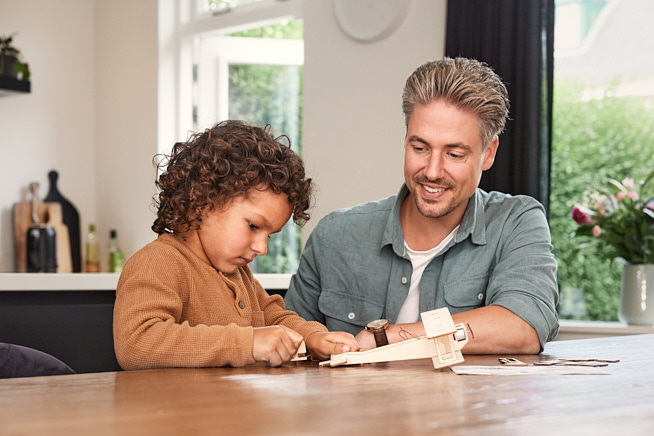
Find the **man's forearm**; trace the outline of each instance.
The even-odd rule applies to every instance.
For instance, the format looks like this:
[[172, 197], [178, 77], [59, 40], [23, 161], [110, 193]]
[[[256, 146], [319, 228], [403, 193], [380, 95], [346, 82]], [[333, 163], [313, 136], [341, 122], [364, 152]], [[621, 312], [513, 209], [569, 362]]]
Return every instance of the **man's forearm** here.
[[522, 319], [504, 307], [498, 306], [486, 306], [481, 308], [452, 315], [454, 322], [466, 324], [472, 332], [469, 342], [463, 349], [464, 354], [537, 354], [540, 350], [540, 344], [536, 331]]
[[[470, 340], [462, 350], [464, 354], [537, 354], [540, 350], [540, 344], [535, 330], [522, 319], [510, 311], [500, 306], [488, 306], [452, 315], [455, 324], [464, 323]], [[422, 322], [390, 325], [386, 332], [389, 343], [393, 343], [408, 339], [425, 335], [424, 327]], [[362, 349], [375, 348], [375, 343], [371, 332], [363, 331], [356, 336]]]

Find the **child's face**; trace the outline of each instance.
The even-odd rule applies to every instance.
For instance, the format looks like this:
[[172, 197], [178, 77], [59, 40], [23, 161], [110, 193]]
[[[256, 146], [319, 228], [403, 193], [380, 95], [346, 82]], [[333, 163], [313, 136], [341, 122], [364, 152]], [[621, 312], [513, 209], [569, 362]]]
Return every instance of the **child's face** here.
[[260, 191], [253, 189], [248, 192], [247, 198], [236, 198], [223, 210], [205, 211], [200, 227], [195, 234], [186, 239], [186, 243], [194, 252], [219, 271], [228, 274], [232, 273], [251, 262], [256, 256], [265, 254], [267, 250], [267, 241], [269, 236], [274, 233], [279, 232], [290, 218], [292, 210], [286, 194], [276, 194], [269, 190]]

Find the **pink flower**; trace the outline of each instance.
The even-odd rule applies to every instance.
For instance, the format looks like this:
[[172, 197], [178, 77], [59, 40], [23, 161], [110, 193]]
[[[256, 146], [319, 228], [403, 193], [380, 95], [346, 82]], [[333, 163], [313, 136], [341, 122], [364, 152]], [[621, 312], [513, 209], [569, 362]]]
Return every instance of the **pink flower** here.
[[621, 191], [616, 194], [616, 199], [618, 200], [622, 200], [626, 198], [627, 194], [626, 192]]
[[591, 224], [592, 222], [590, 214], [584, 211], [579, 207], [574, 207], [572, 213], [572, 217], [575, 222], [579, 224]]
[[602, 197], [596, 200], [594, 204], [594, 209], [602, 216], [606, 214], [606, 209], [605, 204], [606, 198], [607, 197], [603, 196]]
[[593, 236], [597, 238], [600, 237], [600, 236], [602, 232], [601, 228], [597, 225], [595, 225], [592, 230], [592, 232]]
[[627, 197], [634, 201], [638, 200], [639, 196], [637, 192], [633, 191], [630, 191], [626, 193]]
[[635, 186], [634, 181], [633, 179], [629, 178], [624, 178], [622, 182], [623, 186], [627, 187], [628, 188], [632, 188]]

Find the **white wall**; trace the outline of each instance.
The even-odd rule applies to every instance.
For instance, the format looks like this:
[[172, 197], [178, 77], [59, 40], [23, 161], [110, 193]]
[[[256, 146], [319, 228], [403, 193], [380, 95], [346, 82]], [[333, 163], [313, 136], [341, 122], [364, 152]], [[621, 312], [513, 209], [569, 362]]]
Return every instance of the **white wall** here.
[[[27, 199], [27, 184], [40, 181], [42, 197], [48, 192], [47, 172], [53, 168], [60, 172], [59, 190], [78, 207], [84, 229], [90, 221], [98, 224], [104, 248], [110, 228], [117, 228], [124, 251], [128, 256], [156, 236], [150, 229], [154, 216], [151, 206], [155, 175], [151, 160], [157, 150], [157, 141], [173, 144], [174, 138], [157, 138], [157, 123], [166, 115], [158, 111], [157, 0], [0, 0], [0, 35], [18, 31], [15, 41], [32, 69], [32, 94], [0, 97], [0, 272], [14, 271], [11, 213], [12, 203]], [[446, 0], [412, 0], [407, 18], [396, 32], [379, 42], [363, 43], [346, 38], [335, 21], [330, 0], [309, 0], [305, 4], [304, 150], [308, 171], [318, 185], [317, 206], [307, 229], [311, 229], [320, 217], [331, 210], [394, 194], [402, 180], [402, 149], [404, 130], [400, 101], [404, 80], [420, 63], [443, 55]]]
[[428, 60], [442, 57], [444, 51], [446, 0], [412, 0], [407, 16], [399, 28], [389, 36], [376, 42], [360, 42], [348, 38], [340, 29], [334, 15], [331, 1], [305, 1], [304, 133], [303, 152], [308, 171], [318, 186], [316, 208], [303, 234], [305, 238], [320, 218], [330, 211], [389, 196], [397, 192], [403, 180], [403, 142], [405, 130], [401, 107], [401, 95], [405, 80], [417, 66]]
[[[117, 228], [122, 249], [127, 257], [157, 236], [150, 228], [157, 213], [152, 207], [152, 196], [155, 192], [156, 171], [151, 161], [158, 150], [157, 108], [158, 70], [157, 0], [96, 0], [95, 25], [95, 73], [96, 79], [94, 112], [96, 116], [95, 129], [97, 214], [95, 219], [103, 233], [105, 249], [110, 228]], [[106, 252], [101, 259], [108, 258]]]
[[0, 181], [0, 272], [14, 271], [14, 263], [11, 207], [13, 203], [28, 200], [27, 187], [32, 180], [40, 183], [40, 196], [46, 196], [49, 185], [47, 174], [52, 168], [60, 172], [59, 189], [78, 209], [83, 230], [92, 222], [97, 222], [104, 249], [110, 228], [118, 229], [123, 248], [130, 254], [155, 236], [149, 229], [154, 215], [149, 211], [150, 198], [154, 191], [151, 159], [157, 149], [156, 115], [157, 111], [157, 1], [101, 0], [0, 0], [0, 34], [19, 32], [14, 41], [29, 63], [32, 73], [32, 93], [0, 97]]
[[96, 177], [95, 118], [93, 109], [95, 98], [94, 60], [96, 55], [94, 40], [94, 22], [95, 2], [86, 0], [31, 1], [15, 0], [0, 0], [0, 34], [18, 33], [14, 38], [15, 46], [21, 50], [32, 71], [32, 93], [0, 97], [0, 217], [0, 271], [13, 271], [14, 265], [12, 222], [12, 203], [29, 200], [27, 187], [33, 180], [40, 183], [39, 193], [42, 198], [47, 194], [49, 186], [47, 173], [54, 168], [60, 173], [58, 185], [61, 193], [73, 202], [86, 223], [96, 218]]

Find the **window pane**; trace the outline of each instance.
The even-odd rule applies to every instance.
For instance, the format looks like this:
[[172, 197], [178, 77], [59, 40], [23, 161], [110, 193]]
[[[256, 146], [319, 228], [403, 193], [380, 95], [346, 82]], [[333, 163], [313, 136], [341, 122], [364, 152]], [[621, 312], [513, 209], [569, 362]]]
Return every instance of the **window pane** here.
[[202, 4], [202, 11], [213, 11], [220, 12], [246, 4], [256, 3], [264, 0], [205, 0]]
[[[297, 66], [245, 65], [231, 64], [229, 68], [229, 118], [243, 120], [260, 126], [271, 125], [273, 134], [277, 136], [284, 134], [288, 137], [294, 150], [301, 154], [302, 68]], [[301, 234], [298, 227], [290, 220], [279, 233], [271, 236], [268, 242], [268, 251], [266, 255], [257, 257], [251, 265], [252, 270], [258, 273], [292, 273], [297, 270], [301, 246]]]
[[551, 214], [552, 239], [559, 266], [561, 289], [560, 315], [564, 319], [579, 319], [617, 321], [622, 265], [599, 258], [592, 248], [577, 250], [580, 243], [592, 240], [570, 237], [577, 226], [571, 218], [572, 208], [588, 199], [590, 192], [604, 188], [607, 177], [622, 181], [626, 176], [637, 181], [653, 170], [654, 142], [654, 86], [654, 33], [650, 31], [648, 19], [654, 15], [654, 3], [647, 0], [557, 0], [555, 62], [554, 121], [553, 128]]

